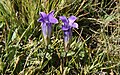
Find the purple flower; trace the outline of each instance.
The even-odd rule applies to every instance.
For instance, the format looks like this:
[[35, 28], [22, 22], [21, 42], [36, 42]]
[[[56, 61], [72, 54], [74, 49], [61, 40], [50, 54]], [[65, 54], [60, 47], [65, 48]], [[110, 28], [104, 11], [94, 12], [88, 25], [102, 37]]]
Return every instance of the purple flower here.
[[48, 14], [44, 13], [45, 12], [40, 12], [40, 19], [39, 17], [38, 22], [41, 22], [42, 26], [41, 24], [42, 28], [42, 32], [44, 37], [45, 43], [47, 46], [50, 39], [52, 28], [52, 24], [54, 24], [58, 23], [58, 21], [54, 16], [54, 11], [53, 11]]
[[60, 16], [59, 18], [61, 19], [64, 24], [62, 25], [62, 29], [64, 32], [64, 38], [65, 50], [67, 51], [69, 48], [70, 41], [72, 37], [72, 28], [78, 28], [78, 24], [74, 22], [77, 18], [74, 16], [70, 16], [68, 19], [64, 16]]

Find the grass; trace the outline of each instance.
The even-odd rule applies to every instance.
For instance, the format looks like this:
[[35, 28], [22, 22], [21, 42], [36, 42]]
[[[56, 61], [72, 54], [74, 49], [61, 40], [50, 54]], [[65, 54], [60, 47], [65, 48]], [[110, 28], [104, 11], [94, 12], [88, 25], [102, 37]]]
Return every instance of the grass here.
[[[118, 0], [101, 0], [103, 1], [97, 0], [0, 0], [0, 71], [1, 75], [45, 75], [96, 75], [103, 74], [110, 75], [108, 74], [115, 75], [119, 75], [120, 73], [120, 55], [119, 57], [120, 51], [120, 16], [120, 1]], [[73, 29], [73, 33], [72, 42], [70, 46], [70, 50], [66, 53], [64, 52], [63, 33], [61, 29], [61, 23], [54, 25], [53, 24], [53, 29], [52, 33], [51, 42], [48, 46], [48, 49], [46, 50], [43, 39], [41, 31], [41, 24], [36, 21], [39, 17], [39, 12], [44, 12], [48, 13], [53, 10], [55, 11], [55, 17], [58, 18], [58, 16], [62, 16], [63, 15], [69, 17], [70, 15], [74, 15], [78, 18], [76, 22], [80, 25], [78, 29]], [[67, 53], [67, 56], [68, 60], [65, 65], [62, 61], [64, 58]]]

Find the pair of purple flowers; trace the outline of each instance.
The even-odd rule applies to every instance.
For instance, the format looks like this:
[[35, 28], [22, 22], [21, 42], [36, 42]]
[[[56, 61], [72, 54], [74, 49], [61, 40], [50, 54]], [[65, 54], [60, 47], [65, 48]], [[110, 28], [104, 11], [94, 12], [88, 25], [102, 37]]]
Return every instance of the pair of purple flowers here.
[[[48, 45], [51, 35], [52, 28], [52, 24], [54, 24], [58, 23], [58, 21], [54, 16], [54, 11], [50, 12], [49, 14], [43, 13], [45, 12], [40, 12], [40, 19], [39, 17], [38, 22], [41, 22], [42, 26], [41, 24], [42, 28], [42, 31], [44, 38], [46, 46], [47, 45]], [[64, 30], [64, 38], [65, 48], [68, 48], [70, 41], [72, 37], [72, 28], [78, 28], [78, 24], [74, 22], [77, 18], [74, 16], [70, 16], [68, 19], [64, 16], [60, 16], [59, 19], [60, 17], [60, 21], [61, 19], [63, 23], [62, 28], [63, 32]]]

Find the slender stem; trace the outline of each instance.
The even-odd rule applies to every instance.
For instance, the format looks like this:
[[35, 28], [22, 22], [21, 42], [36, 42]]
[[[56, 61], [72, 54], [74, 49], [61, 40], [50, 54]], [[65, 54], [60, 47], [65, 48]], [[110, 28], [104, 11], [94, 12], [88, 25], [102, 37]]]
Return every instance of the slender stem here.
[[59, 52], [57, 48], [56, 49], [56, 50], [58, 57], [60, 60], [60, 73], [63, 74], [63, 59], [61, 57]]
[[64, 61], [65, 66], [67, 66], [68, 61], [67, 52], [66, 50], [65, 54]]
[[60, 71], [62, 75], [63, 73], [63, 65], [64, 67], [63, 63], [63, 60], [64, 59], [60, 58]]

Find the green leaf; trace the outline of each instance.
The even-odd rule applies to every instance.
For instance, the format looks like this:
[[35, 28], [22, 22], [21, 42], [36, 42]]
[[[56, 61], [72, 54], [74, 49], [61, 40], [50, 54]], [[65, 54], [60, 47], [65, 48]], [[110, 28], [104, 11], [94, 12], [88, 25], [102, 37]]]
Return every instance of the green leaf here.
[[50, 53], [47, 52], [45, 57], [49, 60], [52, 59], [52, 55], [51, 57]]
[[11, 29], [8, 33], [7, 42], [8, 44], [11, 40], [12, 36], [12, 31]]
[[3, 71], [4, 65], [5, 64], [1, 61], [1, 57], [0, 60], [0, 71]]
[[40, 69], [40, 71], [48, 64], [49, 60], [45, 61]]
[[12, 36], [12, 40], [11, 38], [12, 42], [17, 36], [17, 33], [18, 29], [16, 29], [13, 34]]
[[0, 23], [0, 28], [2, 28], [4, 24], [5, 23]]
[[61, 53], [61, 57], [65, 57], [66, 56], [66, 52], [64, 51], [62, 52]]
[[71, 56], [75, 54], [75, 52], [73, 51], [69, 51], [67, 54], [67, 56]]

